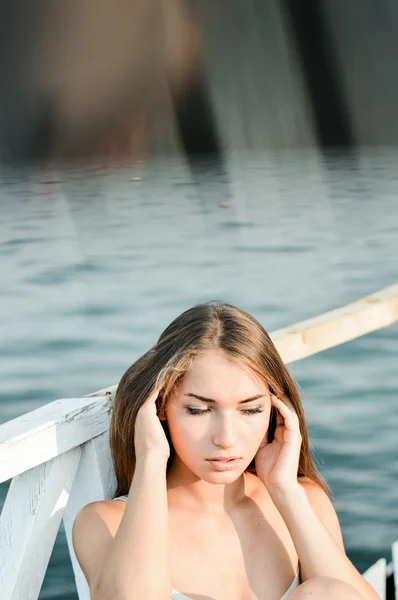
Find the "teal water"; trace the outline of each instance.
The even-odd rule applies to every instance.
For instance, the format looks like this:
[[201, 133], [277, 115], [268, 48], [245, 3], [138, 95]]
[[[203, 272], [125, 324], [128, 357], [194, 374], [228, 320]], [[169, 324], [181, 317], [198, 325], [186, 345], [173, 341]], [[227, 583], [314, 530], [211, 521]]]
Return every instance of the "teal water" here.
[[[372, 152], [364, 150], [356, 156], [332, 155], [324, 157], [308, 152], [263, 156], [229, 156], [225, 170], [209, 162], [198, 165], [194, 176], [183, 160], [163, 160], [139, 167], [66, 168], [51, 180], [40, 171], [3, 172], [0, 177], [0, 301], [1, 321], [0, 352], [0, 423], [4, 422], [58, 398], [80, 396], [117, 382], [128, 366], [155, 341], [162, 329], [179, 313], [195, 303], [212, 299], [226, 300], [253, 313], [269, 332], [344, 305], [398, 281], [397, 152], [389, 149]], [[311, 441], [319, 468], [331, 486], [349, 558], [361, 572], [383, 556], [391, 560], [390, 544], [398, 538], [398, 326], [392, 326], [289, 366], [300, 387]], [[60, 531], [39, 598], [77, 600], [64, 534]], [[2, 505], [8, 484], [0, 486]]]

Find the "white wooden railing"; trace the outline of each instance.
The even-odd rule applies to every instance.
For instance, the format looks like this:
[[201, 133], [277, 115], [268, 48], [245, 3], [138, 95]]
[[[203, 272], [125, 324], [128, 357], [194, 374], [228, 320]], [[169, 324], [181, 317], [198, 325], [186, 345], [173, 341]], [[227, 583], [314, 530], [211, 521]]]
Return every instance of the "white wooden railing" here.
[[[89, 588], [74, 555], [71, 539], [72, 524], [78, 511], [89, 502], [112, 498], [116, 483], [109, 447], [109, 424], [115, 385], [85, 397], [57, 400], [0, 426], [0, 483], [12, 479], [0, 518], [0, 600], [37, 600], [60, 524], [63, 518], [80, 600], [90, 600]], [[388, 325], [398, 320], [398, 284], [344, 307], [275, 332], [271, 336], [286, 364], [303, 358]], [[363, 574], [383, 600], [386, 596], [386, 577], [394, 573], [395, 588], [398, 592], [398, 541], [392, 547], [392, 562], [387, 565], [385, 558], [381, 558]]]

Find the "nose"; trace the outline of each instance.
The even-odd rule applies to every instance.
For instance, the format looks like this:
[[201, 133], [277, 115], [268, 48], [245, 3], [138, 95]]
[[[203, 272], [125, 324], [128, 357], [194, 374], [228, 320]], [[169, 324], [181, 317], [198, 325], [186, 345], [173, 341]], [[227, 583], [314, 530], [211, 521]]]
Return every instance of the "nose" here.
[[238, 437], [237, 426], [236, 422], [235, 415], [231, 413], [225, 413], [217, 416], [215, 420], [213, 435], [213, 443], [217, 446], [225, 448], [231, 448], [236, 445]]

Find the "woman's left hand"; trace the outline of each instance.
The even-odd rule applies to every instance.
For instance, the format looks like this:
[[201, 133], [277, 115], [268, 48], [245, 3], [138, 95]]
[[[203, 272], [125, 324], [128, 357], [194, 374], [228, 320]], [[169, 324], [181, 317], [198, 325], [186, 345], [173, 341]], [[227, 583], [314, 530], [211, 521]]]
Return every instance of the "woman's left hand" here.
[[255, 457], [255, 465], [257, 474], [271, 494], [272, 491], [283, 491], [297, 487], [298, 482], [297, 479], [298, 469], [302, 439], [300, 431], [298, 417], [290, 400], [286, 398], [284, 402], [271, 393], [272, 404], [277, 410], [277, 414], [275, 434], [272, 442], [268, 444], [268, 433], [265, 437], [259, 448]]

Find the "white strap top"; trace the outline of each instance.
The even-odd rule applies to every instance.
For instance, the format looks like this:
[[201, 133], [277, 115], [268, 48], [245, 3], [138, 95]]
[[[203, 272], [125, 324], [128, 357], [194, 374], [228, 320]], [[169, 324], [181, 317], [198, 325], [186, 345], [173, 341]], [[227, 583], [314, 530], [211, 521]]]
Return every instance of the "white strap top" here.
[[[300, 584], [300, 568], [298, 568], [296, 575], [291, 585], [287, 591], [280, 600], [287, 600], [290, 595]], [[173, 589], [172, 592], [171, 600], [193, 600], [185, 595]], [[128, 496], [119, 496], [113, 500], [120, 500], [127, 501]]]

